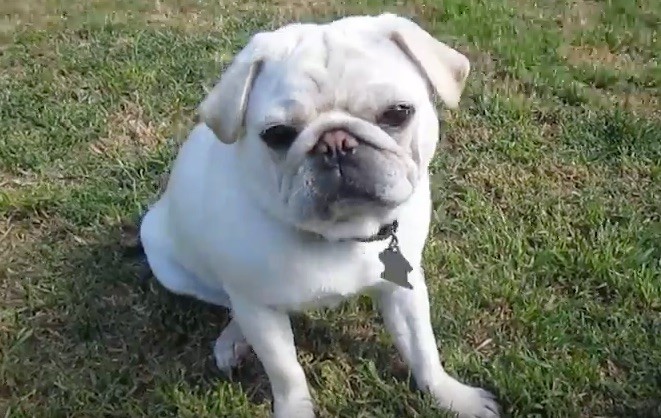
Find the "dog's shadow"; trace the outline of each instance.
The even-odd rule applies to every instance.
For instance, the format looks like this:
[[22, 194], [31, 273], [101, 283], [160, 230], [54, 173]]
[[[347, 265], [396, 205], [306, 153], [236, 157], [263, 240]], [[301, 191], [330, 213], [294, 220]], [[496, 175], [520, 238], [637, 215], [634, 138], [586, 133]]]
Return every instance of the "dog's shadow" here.
[[[228, 376], [217, 370], [213, 357], [213, 343], [229, 319], [227, 310], [197, 301], [191, 298], [174, 295], [162, 288], [152, 276], [144, 258], [136, 247], [135, 225], [128, 224], [107, 229], [104, 234], [77, 246], [67, 253], [61, 265], [61, 274], [71, 280], [70, 298], [65, 334], [69, 336], [69, 349], [94, 346], [100, 358], [91, 360], [95, 365], [91, 373], [111, 374], [120, 369], [133, 384], [128, 390], [134, 396], [153, 389], [154, 385], [184, 382], [189, 387], [204, 391], [216, 386], [219, 380], [228, 380], [240, 386], [251, 402], [260, 403], [271, 400], [269, 383], [260, 363], [252, 352], [245, 362]], [[311, 355], [317, 361], [340, 355], [353, 367], [358, 367], [359, 353], [375, 362], [383, 378], [410, 379], [394, 348], [379, 342], [371, 322], [375, 317], [368, 308], [359, 308], [368, 312], [369, 320], [343, 319], [343, 315], [334, 315], [331, 320], [322, 316], [295, 315], [292, 319], [298, 351]], [[79, 362], [81, 368], [87, 368], [93, 363]]]

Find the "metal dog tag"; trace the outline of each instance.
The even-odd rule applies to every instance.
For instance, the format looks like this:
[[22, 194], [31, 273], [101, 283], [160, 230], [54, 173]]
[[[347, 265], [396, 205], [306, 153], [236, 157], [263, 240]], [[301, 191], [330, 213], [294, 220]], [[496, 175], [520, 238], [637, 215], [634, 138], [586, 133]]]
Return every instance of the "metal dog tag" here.
[[384, 251], [379, 254], [379, 258], [384, 265], [385, 268], [380, 277], [385, 280], [389, 281], [405, 288], [412, 289], [413, 287], [408, 281], [407, 277], [409, 272], [413, 270], [410, 264], [400, 251], [397, 240], [393, 233], [392, 239], [388, 247]]

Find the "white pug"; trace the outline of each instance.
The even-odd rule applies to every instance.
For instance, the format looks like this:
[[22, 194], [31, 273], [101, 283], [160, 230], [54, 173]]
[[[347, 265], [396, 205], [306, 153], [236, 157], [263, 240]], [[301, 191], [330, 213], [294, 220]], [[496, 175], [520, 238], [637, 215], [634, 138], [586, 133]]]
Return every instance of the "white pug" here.
[[[142, 220], [140, 235], [153, 274], [168, 290], [232, 309], [232, 319], [216, 342], [214, 352], [219, 368], [233, 368], [251, 345], [266, 370], [272, 389], [275, 418], [314, 417], [313, 404], [304, 372], [298, 361], [288, 313], [314, 307], [332, 306], [353, 295], [367, 291], [376, 298], [385, 322], [419, 387], [430, 392], [439, 406], [465, 417], [497, 417], [500, 412], [492, 394], [482, 389], [468, 386], [447, 375], [441, 364], [430, 320], [429, 301], [421, 261], [430, 221], [431, 202], [428, 170], [439, 136], [439, 124], [432, 98], [437, 95], [447, 107], [457, 107], [470, 67], [468, 58], [434, 38], [410, 20], [392, 14], [347, 17], [328, 24], [291, 24], [274, 31], [256, 34], [234, 60], [200, 106], [201, 123], [195, 127], [176, 158], [166, 190]], [[383, 261], [399, 251], [412, 267], [401, 286], [384, 278], [406, 276], [405, 264]]]

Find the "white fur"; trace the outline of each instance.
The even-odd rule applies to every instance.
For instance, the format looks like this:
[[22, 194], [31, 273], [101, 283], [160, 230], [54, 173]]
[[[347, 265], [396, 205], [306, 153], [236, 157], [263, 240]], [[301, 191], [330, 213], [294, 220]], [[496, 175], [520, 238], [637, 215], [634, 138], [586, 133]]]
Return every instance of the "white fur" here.
[[[420, 387], [433, 395], [439, 405], [467, 417], [498, 417], [497, 405], [489, 392], [460, 383], [443, 371], [430, 321], [428, 297], [421, 260], [430, 220], [431, 201], [427, 169], [438, 141], [438, 121], [429, 96], [429, 86], [449, 106], [456, 106], [469, 70], [467, 58], [433, 38], [411, 21], [389, 14], [373, 17], [350, 17], [325, 25], [299, 24], [256, 35], [240, 53], [200, 107], [203, 122], [193, 129], [177, 156], [166, 191], [142, 219], [141, 236], [148, 260], [157, 279], [170, 291], [231, 308], [233, 318], [216, 343], [215, 354], [219, 368], [234, 367], [248, 342], [263, 364], [272, 388], [276, 418], [314, 417], [313, 406], [303, 370], [297, 360], [288, 312], [323, 306], [332, 306], [353, 295], [369, 291], [378, 301], [385, 323]], [[296, 200], [306, 153], [324, 128], [346, 126], [386, 154], [401, 177], [389, 180], [392, 187], [383, 193], [398, 204], [388, 210], [358, 211], [348, 220], [321, 220], [300, 209], [308, 200]], [[413, 290], [402, 288], [379, 278], [383, 268], [378, 256], [388, 241], [367, 243], [337, 240], [358, 235], [369, 236], [395, 217], [399, 222], [398, 238], [401, 250], [415, 270], [409, 275]], [[406, 99], [418, 108], [412, 123], [393, 140], [369, 120], [377, 111], [395, 99]], [[305, 129], [284, 156], [274, 155], [259, 138], [259, 132], [271, 123], [294, 118], [304, 121]], [[322, 240], [308, 232], [315, 232], [327, 238]]]

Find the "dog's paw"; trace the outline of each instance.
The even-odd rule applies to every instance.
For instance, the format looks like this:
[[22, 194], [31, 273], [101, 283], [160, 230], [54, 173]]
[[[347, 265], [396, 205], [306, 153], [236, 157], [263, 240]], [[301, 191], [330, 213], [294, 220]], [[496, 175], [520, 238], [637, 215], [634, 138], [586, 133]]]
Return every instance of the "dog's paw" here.
[[484, 389], [478, 388], [473, 388], [477, 393], [476, 405], [480, 405], [479, 406], [478, 410], [474, 412], [472, 416], [482, 418], [500, 418], [500, 408], [496, 400], [495, 395], [488, 391]]
[[250, 345], [244, 340], [228, 340], [221, 335], [216, 341], [214, 347], [214, 357], [218, 368], [225, 374], [231, 374], [232, 369], [240, 365], [241, 361], [250, 353]]
[[455, 380], [452, 380], [431, 390], [432, 394], [440, 407], [453, 412], [460, 418], [500, 418], [500, 408], [494, 395], [489, 391], [479, 388], [465, 385]]
[[275, 400], [272, 417], [275, 418], [316, 418], [311, 398], [307, 395], [298, 399], [291, 399]]

